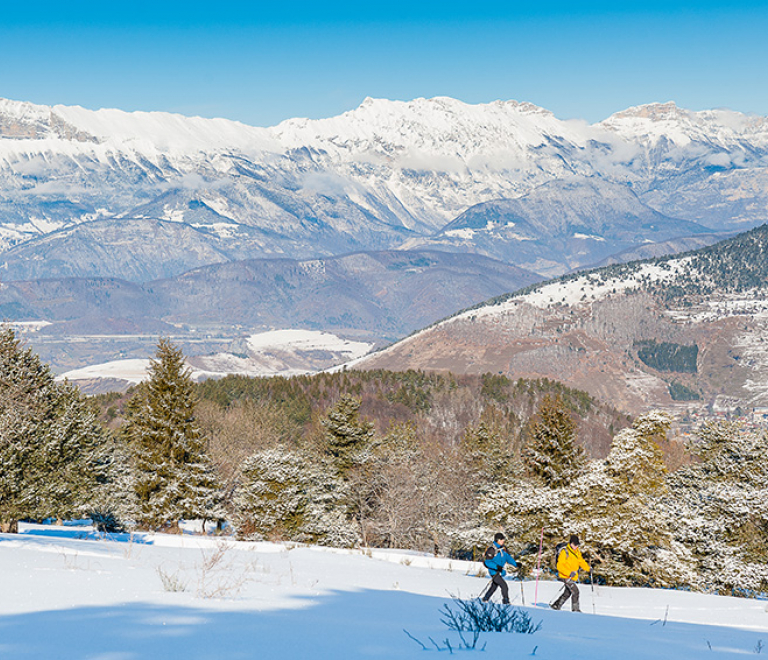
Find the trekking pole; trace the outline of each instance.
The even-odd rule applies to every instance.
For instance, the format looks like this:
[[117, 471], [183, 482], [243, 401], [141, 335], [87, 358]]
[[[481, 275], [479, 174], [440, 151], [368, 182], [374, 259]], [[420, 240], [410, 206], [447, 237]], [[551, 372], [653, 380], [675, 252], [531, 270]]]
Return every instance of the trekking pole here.
[[488, 591], [493, 583], [493, 582], [492, 578], [487, 584], [485, 588], [481, 591], [480, 598], [482, 600], [483, 600]]
[[590, 567], [590, 581], [592, 597], [593, 613], [594, 614], [596, 614], [595, 603], [595, 598], [594, 581], [593, 574], [591, 566]]
[[522, 573], [518, 572], [518, 579], [519, 577], [521, 591], [522, 605], [525, 606], [525, 599], [523, 583], [523, 578]]
[[537, 604], [537, 597], [538, 585], [540, 574], [541, 559], [543, 546], [543, 541], [544, 527], [542, 527], [536, 567], [536, 578], [535, 589], [534, 606], [538, 605]]

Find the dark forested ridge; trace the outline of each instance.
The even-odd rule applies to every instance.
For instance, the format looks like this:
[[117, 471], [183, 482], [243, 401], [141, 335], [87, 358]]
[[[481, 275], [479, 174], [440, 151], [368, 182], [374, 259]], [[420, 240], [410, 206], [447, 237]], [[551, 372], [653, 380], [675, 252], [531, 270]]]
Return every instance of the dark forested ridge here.
[[734, 294], [765, 286], [768, 281], [768, 223], [704, 248], [679, 254], [621, 264], [615, 264], [592, 270], [568, 274], [550, 281], [533, 285], [492, 299], [476, 307], [502, 303], [512, 298], [535, 290], [552, 282], [567, 282], [582, 278], [595, 285], [614, 279], [631, 278], [643, 265], [654, 265], [671, 272], [673, 262], [685, 261], [671, 280], [662, 285], [649, 277], [638, 282], [637, 289], [651, 293], [668, 302], [693, 297], [707, 296], [716, 293]]

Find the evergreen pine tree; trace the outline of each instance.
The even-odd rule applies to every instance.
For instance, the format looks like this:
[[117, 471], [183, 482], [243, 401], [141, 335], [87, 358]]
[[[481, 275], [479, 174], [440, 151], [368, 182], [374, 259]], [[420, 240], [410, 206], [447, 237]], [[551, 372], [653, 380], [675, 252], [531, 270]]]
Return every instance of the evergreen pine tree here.
[[373, 423], [360, 419], [359, 412], [361, 400], [345, 393], [339, 400], [336, 405], [327, 412], [327, 417], [321, 421], [324, 431], [327, 453], [335, 465], [340, 476], [347, 476], [351, 468], [362, 459], [362, 453], [368, 446], [375, 435]]
[[207, 456], [205, 440], [194, 418], [193, 382], [185, 365], [182, 351], [163, 338], [159, 341], [155, 357], [149, 365], [150, 379], [138, 387], [127, 408], [127, 422], [124, 428], [125, 436], [132, 450], [135, 495], [138, 507], [137, 518], [139, 524], [154, 529], [186, 519], [220, 520], [224, 515], [221, 489], [212, 465]]
[[478, 492], [482, 492], [505, 483], [509, 483], [515, 473], [514, 466], [514, 458], [511, 441], [503, 431], [497, 420], [502, 414], [492, 406], [487, 406], [484, 410], [478, 425], [467, 427], [461, 441], [460, 448], [468, 464], [473, 487]]
[[546, 485], [553, 487], [566, 485], [575, 479], [583, 469], [585, 461], [583, 449], [575, 444], [576, 432], [576, 424], [560, 398], [546, 395], [543, 400], [530, 426], [529, 439], [524, 455], [525, 461], [531, 472], [543, 480]]
[[15, 531], [18, 520], [23, 518], [42, 519], [50, 517], [63, 518], [83, 514], [97, 495], [98, 486], [106, 471], [106, 435], [96, 421], [96, 412], [77, 388], [67, 383], [56, 383], [49, 368], [29, 348], [24, 349], [11, 328], [2, 328], [0, 335], [0, 523], [5, 531]]

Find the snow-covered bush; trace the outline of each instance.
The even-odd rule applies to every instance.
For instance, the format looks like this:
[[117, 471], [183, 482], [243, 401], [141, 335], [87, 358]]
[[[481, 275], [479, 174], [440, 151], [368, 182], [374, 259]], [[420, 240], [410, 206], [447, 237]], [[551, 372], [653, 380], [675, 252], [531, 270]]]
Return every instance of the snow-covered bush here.
[[259, 540], [287, 540], [345, 547], [353, 546], [358, 538], [355, 528], [346, 515], [346, 491], [344, 482], [334, 476], [332, 467], [320, 461], [310, 459], [301, 453], [280, 448], [276, 448], [256, 453], [245, 461], [240, 482], [234, 498], [235, 520], [239, 538]]
[[677, 540], [689, 548], [695, 559], [699, 587], [714, 589], [726, 593], [751, 593], [768, 591], [768, 457], [768, 436], [763, 432], [746, 432], [736, 424], [714, 423], [703, 428], [689, 448], [701, 461], [671, 474], [669, 497], [664, 500], [665, 508], [676, 521], [674, 532]]

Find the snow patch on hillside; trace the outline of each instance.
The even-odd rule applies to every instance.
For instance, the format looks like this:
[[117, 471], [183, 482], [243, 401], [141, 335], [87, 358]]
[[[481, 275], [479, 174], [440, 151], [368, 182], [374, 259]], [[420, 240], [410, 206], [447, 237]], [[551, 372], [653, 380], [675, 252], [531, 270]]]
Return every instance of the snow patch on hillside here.
[[72, 381], [98, 379], [114, 379], [123, 380], [136, 385], [148, 378], [149, 359], [125, 359], [123, 360], [116, 360], [89, 366], [67, 372], [58, 376], [56, 380], [67, 380]]
[[742, 294], [719, 296], [715, 299], [704, 301], [695, 307], [671, 310], [667, 313], [679, 322], [699, 323], [706, 322], [712, 322], [720, 319], [738, 316], [746, 316], [763, 319], [768, 318], [768, 300], [760, 297], [760, 291], [756, 290]]
[[539, 286], [524, 294], [509, 299], [501, 303], [497, 303], [466, 311], [459, 315], [454, 319], [480, 318], [506, 315], [512, 312], [519, 303], [526, 303], [541, 309], [548, 309], [554, 305], [580, 306], [588, 306], [595, 302], [629, 290], [638, 288], [644, 283], [657, 283], [672, 282], [677, 275], [689, 265], [689, 257], [657, 264], [642, 264], [630, 274], [612, 277], [600, 274], [587, 274], [570, 279], [553, 281]]
[[468, 228], [460, 228], [462, 229], [457, 229], [445, 231], [444, 234], [449, 237], [454, 238], [460, 238], [466, 240], [471, 240], [475, 234], [475, 230]]
[[261, 333], [250, 336], [247, 341], [249, 349], [257, 353], [289, 348], [293, 351], [324, 351], [338, 353], [350, 360], [361, 357], [370, 351], [374, 345], [370, 343], [353, 341], [341, 338], [331, 333], [316, 331], [292, 329], [285, 329]]
[[[45, 327], [52, 325], [49, 321], [13, 321], [6, 324], [19, 333], [36, 332]], [[0, 288], [2, 287], [2, 283], [0, 283]]]
[[604, 242], [607, 240], [600, 236], [589, 234], [578, 233], [574, 233], [573, 237], [577, 239], [588, 240], [594, 240], [600, 242]]
[[[326, 332], [290, 329], [254, 334], [247, 338], [246, 343], [251, 355], [237, 355], [226, 352], [187, 358], [187, 367], [193, 380], [197, 381], [234, 374], [254, 377], [303, 375], [315, 372], [319, 369], [310, 367], [316, 362], [324, 365], [340, 363], [358, 359], [370, 352], [375, 344], [348, 340]], [[148, 379], [149, 358], [116, 360], [69, 371], [59, 376], [59, 380], [67, 379], [71, 381], [103, 379], [114, 379], [136, 384]], [[316, 359], [318, 353], [323, 354]]]

